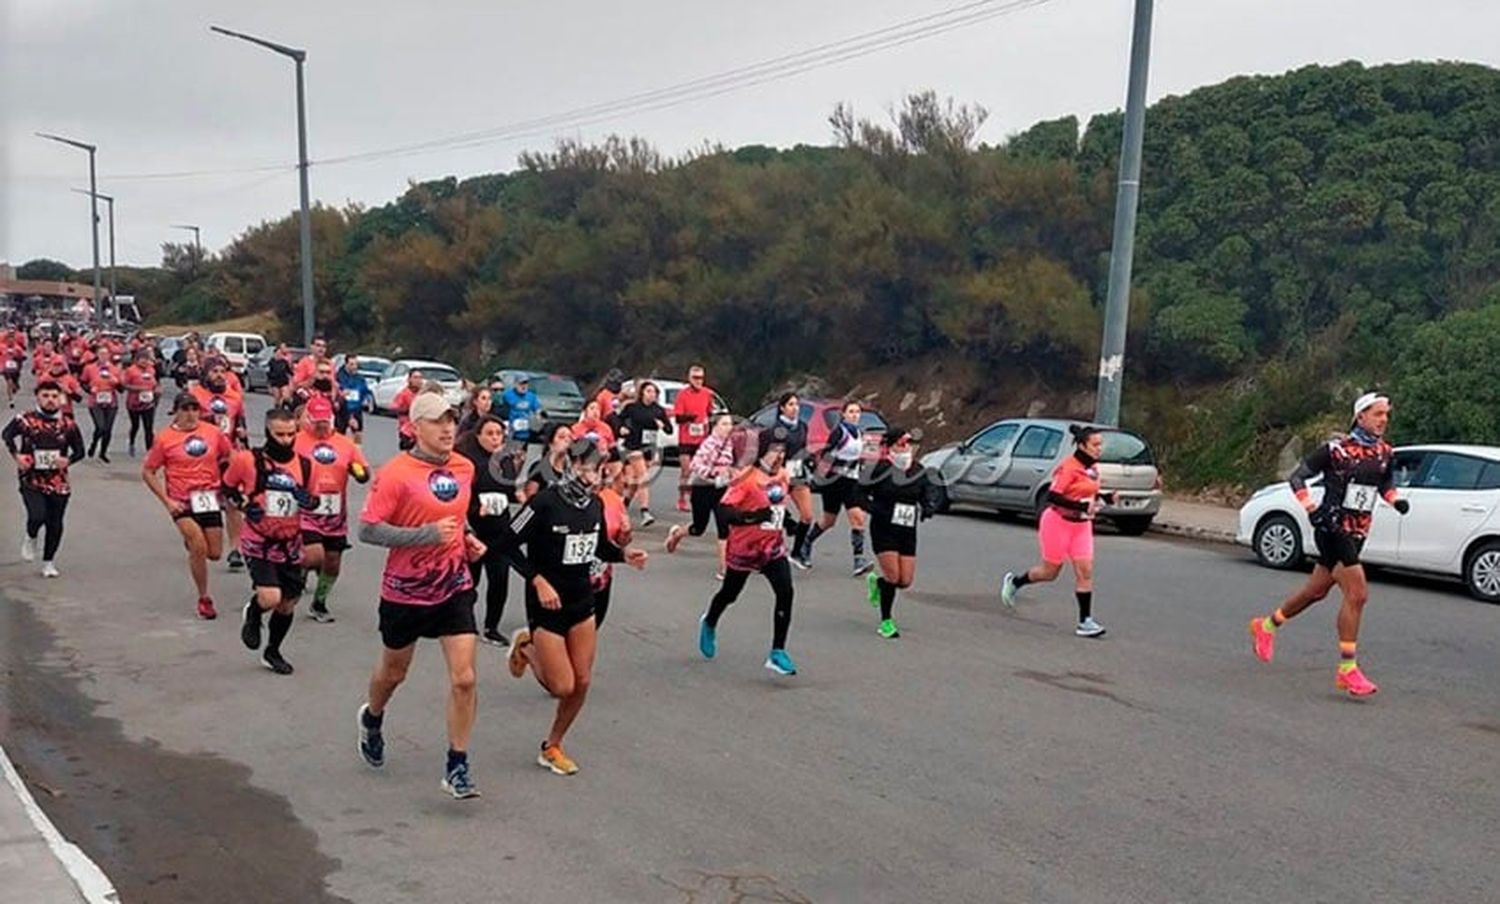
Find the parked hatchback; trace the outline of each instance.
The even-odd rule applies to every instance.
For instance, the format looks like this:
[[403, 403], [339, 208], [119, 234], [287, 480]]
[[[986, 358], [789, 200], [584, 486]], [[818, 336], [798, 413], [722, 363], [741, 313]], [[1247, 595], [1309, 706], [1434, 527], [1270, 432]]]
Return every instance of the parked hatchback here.
[[456, 368], [441, 362], [419, 359], [397, 359], [388, 366], [374, 388], [374, 409], [376, 413], [389, 413], [395, 397], [406, 385], [410, 372], [417, 369], [428, 382], [435, 382], [442, 386], [444, 397], [448, 404], [455, 407], [461, 406], [467, 401], [468, 393], [464, 386], [464, 379]]
[[[1411, 511], [1404, 517], [1385, 504], [1377, 504], [1361, 559], [1369, 564], [1462, 578], [1474, 598], [1500, 604], [1500, 448], [1456, 445], [1422, 445], [1395, 449], [1392, 476], [1401, 496], [1411, 502]], [[1260, 563], [1273, 568], [1295, 568], [1316, 551], [1312, 525], [1286, 482], [1264, 486], [1241, 508], [1238, 543], [1251, 547]], [[1309, 481], [1309, 492], [1315, 500], [1322, 500], [1321, 477]]]
[[[264, 391], [269, 392], [269, 381], [268, 370], [270, 361], [276, 352], [277, 346], [267, 345], [250, 357], [245, 368], [244, 383], [247, 392]], [[310, 352], [307, 348], [289, 348], [291, 362], [293, 366]]]
[[[922, 463], [938, 478], [943, 490], [943, 504], [968, 504], [1009, 512], [1037, 515], [1044, 509], [1053, 474], [1062, 460], [1075, 451], [1068, 430], [1076, 422], [1052, 419], [1012, 418], [989, 425], [962, 442], [949, 445], [923, 456]], [[1151, 447], [1144, 439], [1128, 430], [1100, 427], [1104, 445], [1099, 467], [1102, 490], [1115, 493], [1114, 503], [1102, 506], [1100, 512], [1124, 534], [1136, 535], [1146, 532], [1160, 508], [1162, 483]]]
[[[827, 444], [828, 438], [834, 427], [841, 420], [844, 399], [800, 399], [799, 419], [808, 427], [807, 451], [811, 455], [818, 455]], [[858, 426], [866, 448], [866, 456], [873, 456], [882, 436], [888, 428], [888, 423], [880, 413], [864, 407]], [[778, 414], [777, 406], [774, 402], [751, 415], [749, 422], [755, 430], [771, 428], [776, 425]]]

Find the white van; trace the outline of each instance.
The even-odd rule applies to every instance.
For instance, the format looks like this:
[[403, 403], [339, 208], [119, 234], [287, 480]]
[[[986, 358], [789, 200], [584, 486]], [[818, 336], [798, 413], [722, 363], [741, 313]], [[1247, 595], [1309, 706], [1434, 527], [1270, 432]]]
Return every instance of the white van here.
[[266, 339], [261, 334], [233, 332], [217, 332], [210, 335], [206, 341], [206, 349], [210, 352], [219, 354], [229, 362], [231, 369], [238, 374], [243, 375], [249, 358], [267, 345]]

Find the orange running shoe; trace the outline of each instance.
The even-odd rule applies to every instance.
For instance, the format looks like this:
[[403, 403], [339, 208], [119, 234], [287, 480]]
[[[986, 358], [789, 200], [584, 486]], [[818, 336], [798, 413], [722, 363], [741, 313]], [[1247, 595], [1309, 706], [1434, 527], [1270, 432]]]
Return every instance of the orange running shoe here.
[[1375, 694], [1378, 690], [1378, 686], [1364, 676], [1357, 666], [1347, 671], [1339, 671], [1336, 678], [1336, 689], [1348, 691], [1352, 696], [1361, 697]]
[[1263, 662], [1270, 662], [1274, 654], [1275, 633], [1265, 628], [1263, 617], [1258, 617], [1250, 621], [1249, 630], [1252, 637], [1252, 646], [1254, 654]]
[[567, 756], [560, 745], [547, 746], [544, 742], [537, 759], [538, 765], [547, 768], [555, 774], [564, 776], [576, 774], [579, 768], [576, 763]]
[[513, 677], [519, 679], [525, 674], [528, 663], [523, 651], [523, 647], [531, 643], [531, 635], [529, 630], [525, 628], [519, 628], [511, 635], [508, 658], [508, 668]]

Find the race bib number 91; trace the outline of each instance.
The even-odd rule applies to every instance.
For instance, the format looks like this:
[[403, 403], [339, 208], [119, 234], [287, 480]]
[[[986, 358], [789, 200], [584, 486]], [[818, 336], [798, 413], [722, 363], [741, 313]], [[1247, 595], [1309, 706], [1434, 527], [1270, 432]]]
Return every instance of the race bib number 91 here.
[[293, 494], [283, 490], [268, 490], [265, 494], [264, 508], [267, 515], [273, 517], [284, 518], [292, 516], [297, 510], [297, 503]]
[[768, 521], [764, 522], [760, 525], [763, 530], [772, 531], [780, 531], [784, 529], [785, 516], [786, 510], [784, 505], [775, 505], [770, 508], [772, 518]]

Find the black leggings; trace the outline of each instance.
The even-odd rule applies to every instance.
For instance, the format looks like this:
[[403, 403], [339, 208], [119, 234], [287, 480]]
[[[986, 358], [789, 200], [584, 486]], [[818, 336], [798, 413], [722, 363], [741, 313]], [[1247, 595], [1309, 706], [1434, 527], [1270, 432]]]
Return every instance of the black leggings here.
[[[773, 649], [784, 649], [791, 622], [794, 593], [790, 564], [787, 558], [783, 557], [766, 564], [761, 571], [773, 589], [775, 600], [773, 615]], [[731, 568], [726, 570], [722, 587], [711, 601], [705, 620], [709, 627], [716, 628], [723, 613], [739, 597], [752, 573]]]
[[510, 566], [507, 558], [503, 555], [489, 554], [479, 561], [470, 563], [470, 571], [477, 591], [482, 571], [488, 577], [485, 596], [484, 630], [497, 632], [508, 597]]
[[138, 432], [143, 431], [144, 435], [145, 448], [149, 449], [154, 443], [154, 422], [155, 406], [138, 411], [129, 411], [130, 424], [129, 437], [130, 443], [135, 444]]
[[114, 423], [117, 415], [117, 406], [91, 406], [89, 410], [93, 423], [94, 429], [89, 448], [90, 455], [94, 453], [95, 449], [101, 454], [107, 454]]
[[718, 512], [717, 507], [725, 492], [723, 487], [693, 485], [690, 492], [692, 519], [688, 534], [695, 537], [704, 535], [711, 515], [716, 523], [717, 539], [728, 540], [729, 526]]
[[52, 561], [59, 549], [63, 531], [64, 516], [70, 495], [44, 493], [24, 486], [20, 490], [27, 516], [26, 529], [28, 538], [36, 539], [42, 528], [46, 528], [43, 551], [43, 561]]

